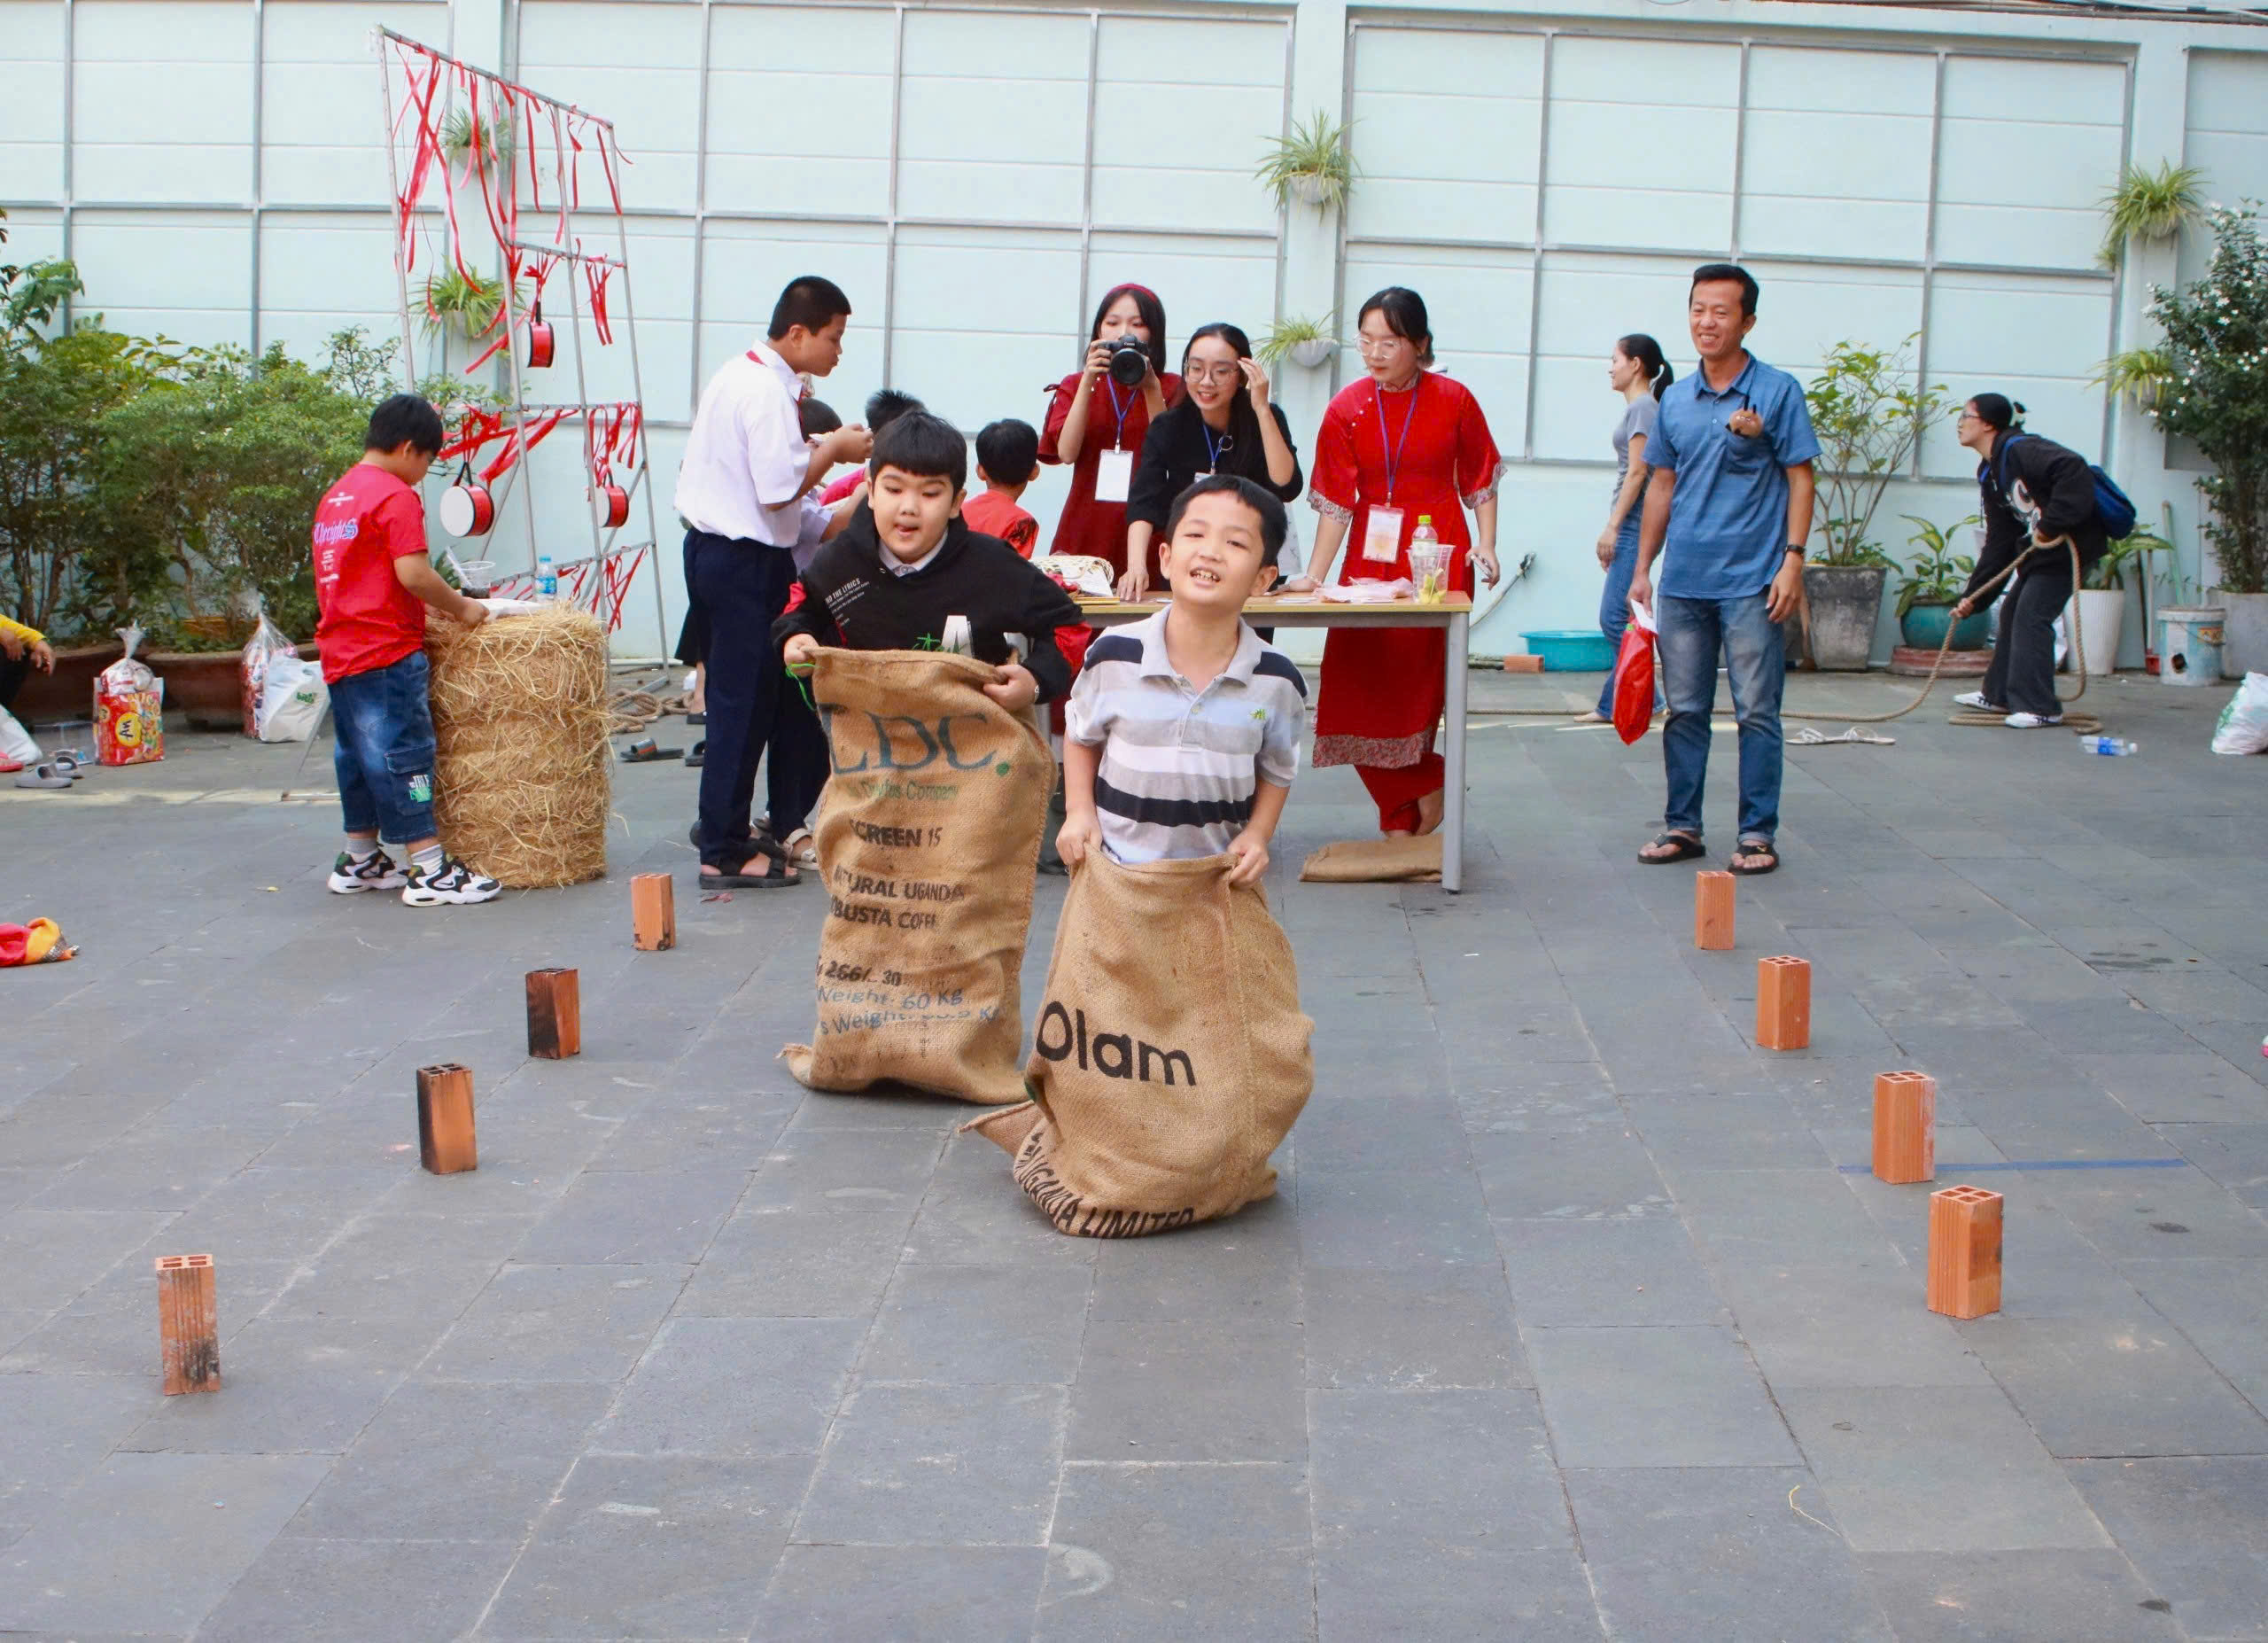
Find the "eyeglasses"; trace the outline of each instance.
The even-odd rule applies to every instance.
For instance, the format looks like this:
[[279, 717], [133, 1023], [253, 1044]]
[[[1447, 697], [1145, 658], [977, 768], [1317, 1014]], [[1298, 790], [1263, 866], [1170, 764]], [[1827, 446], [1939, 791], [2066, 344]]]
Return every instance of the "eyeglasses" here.
[[1217, 382], [1233, 382], [1241, 376], [1240, 366], [1235, 362], [1207, 364], [1191, 362], [1184, 364], [1183, 375], [1185, 381], [1197, 383]]
[[1953, 418], [1957, 424], [1972, 420], [1981, 420], [1977, 414], [1965, 407], [1957, 410]]
[[1383, 338], [1357, 337], [1357, 350], [1365, 354], [1391, 352], [1398, 347], [1410, 346], [1408, 339], [1394, 335]]

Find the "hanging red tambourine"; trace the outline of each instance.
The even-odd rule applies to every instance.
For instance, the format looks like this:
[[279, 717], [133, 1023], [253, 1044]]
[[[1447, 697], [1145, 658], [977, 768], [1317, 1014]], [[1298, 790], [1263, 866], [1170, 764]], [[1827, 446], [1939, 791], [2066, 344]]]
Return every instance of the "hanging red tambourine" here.
[[540, 299], [532, 307], [526, 334], [524, 364], [527, 369], [542, 369], [551, 367], [555, 355], [555, 337], [553, 326], [542, 318]]
[[617, 529], [626, 522], [629, 511], [629, 498], [627, 491], [614, 481], [610, 471], [594, 483], [593, 493], [594, 511], [600, 529], [607, 530]]
[[457, 479], [443, 493], [438, 511], [444, 529], [454, 538], [485, 537], [493, 527], [495, 517], [495, 503], [486, 486], [471, 476], [468, 461], [462, 464]]

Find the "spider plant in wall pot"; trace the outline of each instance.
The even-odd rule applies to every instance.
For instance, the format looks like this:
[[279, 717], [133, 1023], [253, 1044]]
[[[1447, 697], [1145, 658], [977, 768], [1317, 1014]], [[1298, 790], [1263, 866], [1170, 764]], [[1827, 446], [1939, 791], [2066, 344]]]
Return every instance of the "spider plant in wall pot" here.
[[1348, 146], [1348, 128], [1332, 121], [1326, 112], [1318, 109], [1307, 125], [1294, 123], [1289, 134], [1270, 139], [1266, 154], [1254, 175], [1275, 196], [1279, 207], [1287, 210], [1293, 199], [1323, 211], [1343, 206], [1356, 172]]
[[2170, 353], [2163, 347], [2128, 349], [2109, 358], [2098, 366], [2090, 378], [2113, 396], [2125, 396], [2145, 413], [2153, 410], [2171, 382], [2174, 369]]
[[515, 152], [514, 128], [492, 117], [476, 124], [469, 111], [460, 109], [450, 114], [443, 123], [439, 146], [444, 160], [462, 180], [470, 181], [473, 174], [475, 141], [478, 136], [480, 168], [493, 177], [511, 175]]
[[502, 282], [474, 273], [467, 274], [452, 265], [428, 276], [424, 289], [425, 318], [423, 325], [428, 336], [459, 337], [470, 341], [491, 332], [500, 319], [503, 300]]
[[1301, 369], [1314, 369], [1325, 363], [1340, 346], [1331, 327], [1333, 315], [1320, 320], [1297, 316], [1279, 317], [1259, 343], [1256, 351], [1262, 363], [1273, 367], [1286, 359]]
[[2204, 173], [2196, 167], [2175, 167], [2169, 160], [2154, 170], [2127, 167], [2117, 184], [2102, 196], [2101, 205], [2106, 218], [2105, 238], [2098, 257], [2105, 267], [2117, 267], [2130, 239], [2155, 244], [2172, 239], [2184, 226], [2202, 219], [2205, 208], [2202, 192]]

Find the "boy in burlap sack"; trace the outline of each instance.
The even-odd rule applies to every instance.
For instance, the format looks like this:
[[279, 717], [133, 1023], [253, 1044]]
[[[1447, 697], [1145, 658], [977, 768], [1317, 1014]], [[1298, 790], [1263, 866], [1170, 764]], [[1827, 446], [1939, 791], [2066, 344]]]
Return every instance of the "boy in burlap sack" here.
[[943, 419], [915, 410], [896, 419], [874, 440], [869, 501], [803, 572], [773, 635], [792, 673], [806, 674], [829, 740], [833, 765], [815, 827], [820, 871], [831, 897], [817, 969], [819, 1022], [813, 1043], [785, 1051], [791, 1072], [809, 1087], [847, 1092], [890, 1082], [992, 1104], [1021, 1099], [1019, 977], [1053, 763], [1028, 710], [1066, 691], [1070, 674], [1055, 632], [1080, 621], [1076, 604], [1005, 542], [969, 530], [958, 516], [967, 472], [966, 440]]
[[1066, 820], [1058, 846], [1073, 870], [1027, 1075], [1035, 1100], [973, 1124], [1012, 1155], [1014, 1177], [1060, 1232], [1088, 1236], [1139, 1236], [1227, 1214], [1274, 1191], [1270, 1158], [1312, 1091], [1311, 1021], [1299, 1011], [1293, 957], [1258, 884], [1298, 763], [1307, 689], [1297, 667], [1242, 621], [1244, 602], [1270, 581], [1286, 529], [1282, 503], [1251, 480], [1217, 474], [1199, 479], [1172, 506], [1164, 561], [1174, 599], [1161, 614], [1104, 635], [1091, 646], [1066, 717]]

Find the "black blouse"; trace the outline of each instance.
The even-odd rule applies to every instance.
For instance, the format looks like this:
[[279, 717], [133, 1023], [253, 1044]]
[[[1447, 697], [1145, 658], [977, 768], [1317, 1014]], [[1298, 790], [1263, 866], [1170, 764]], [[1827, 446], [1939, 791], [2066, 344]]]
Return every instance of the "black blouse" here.
[[1293, 471], [1288, 482], [1278, 486], [1268, 476], [1266, 451], [1255, 434], [1248, 449], [1235, 442], [1221, 449], [1216, 464], [1207, 427], [1196, 404], [1185, 396], [1150, 424], [1131, 483], [1125, 517], [1127, 522], [1142, 521], [1162, 532], [1174, 499], [1195, 479], [1215, 471], [1237, 475], [1255, 482], [1288, 504], [1301, 494], [1305, 482], [1285, 411], [1271, 402], [1270, 409], [1293, 457]]

